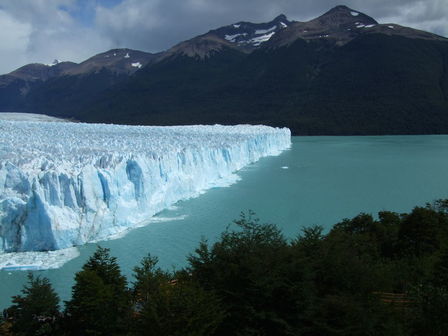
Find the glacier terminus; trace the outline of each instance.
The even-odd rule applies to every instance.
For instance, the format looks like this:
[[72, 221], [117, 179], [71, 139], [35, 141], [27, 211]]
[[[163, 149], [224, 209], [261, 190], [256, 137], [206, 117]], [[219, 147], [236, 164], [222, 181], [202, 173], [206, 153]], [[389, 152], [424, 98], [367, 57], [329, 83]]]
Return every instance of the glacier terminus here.
[[132, 126], [60, 122], [56, 123], [0, 120], [0, 253], [34, 251], [54, 251], [110, 238], [138, 226], [147, 219], [177, 202], [197, 195], [207, 189], [219, 185], [225, 185], [234, 180], [236, 171], [264, 156], [277, 155], [292, 144], [290, 129], [248, 125], [226, 126]]

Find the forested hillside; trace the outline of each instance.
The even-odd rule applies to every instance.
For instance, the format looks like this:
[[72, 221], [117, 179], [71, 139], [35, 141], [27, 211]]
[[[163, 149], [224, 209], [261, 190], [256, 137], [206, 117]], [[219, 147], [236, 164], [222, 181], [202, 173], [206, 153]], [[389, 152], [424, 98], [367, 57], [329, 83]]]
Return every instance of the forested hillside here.
[[129, 49], [116, 49], [95, 56], [80, 64], [64, 62], [54, 65], [51, 72], [46, 65], [29, 65], [7, 75], [0, 76], [0, 111], [19, 111], [46, 114], [89, 122], [156, 125], [201, 124], [230, 124], [247, 123], [289, 127], [295, 135], [433, 134], [448, 133], [448, 39], [434, 34], [390, 23], [379, 23], [367, 15], [344, 6], [338, 6], [308, 22], [289, 21], [284, 14], [267, 23], [240, 22], [216, 29], [182, 42], [163, 52], [151, 54]]

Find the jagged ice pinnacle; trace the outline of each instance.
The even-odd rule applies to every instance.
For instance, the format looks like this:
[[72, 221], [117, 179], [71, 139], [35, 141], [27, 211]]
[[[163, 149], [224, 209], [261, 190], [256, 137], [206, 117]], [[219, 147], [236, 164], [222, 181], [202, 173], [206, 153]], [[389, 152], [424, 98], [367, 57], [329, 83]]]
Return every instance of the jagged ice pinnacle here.
[[0, 252], [57, 250], [109, 238], [139, 225], [150, 217], [180, 200], [196, 196], [208, 188], [234, 180], [234, 172], [264, 156], [276, 155], [290, 146], [290, 130], [269, 127], [243, 125], [233, 126], [185, 126], [163, 127], [106, 125], [94, 124], [10, 121], [0, 121]]

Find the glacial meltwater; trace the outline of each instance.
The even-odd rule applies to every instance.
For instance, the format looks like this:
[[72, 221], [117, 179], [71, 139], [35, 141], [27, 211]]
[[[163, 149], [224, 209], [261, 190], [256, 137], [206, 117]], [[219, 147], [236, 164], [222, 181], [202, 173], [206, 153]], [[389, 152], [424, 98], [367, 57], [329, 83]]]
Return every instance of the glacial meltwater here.
[[[287, 236], [292, 238], [299, 233], [302, 227], [319, 224], [327, 229], [340, 220], [364, 212], [375, 214], [382, 209], [405, 213], [417, 205], [421, 205], [439, 198], [448, 198], [448, 135], [434, 136], [323, 137], [293, 137], [293, 147], [278, 156], [263, 158], [238, 172], [240, 180], [229, 187], [210, 189], [199, 197], [178, 203], [173, 207], [158, 214], [146, 226], [135, 229], [120, 239], [101, 242], [100, 245], [111, 249], [111, 253], [118, 258], [123, 271], [131, 281], [132, 269], [148, 253], [159, 257], [159, 265], [167, 269], [178, 268], [186, 265], [186, 256], [196, 248], [202, 236], [213, 243], [233, 219], [237, 219], [241, 211], [254, 210], [262, 222], [276, 223]], [[63, 300], [67, 300], [70, 296], [74, 275], [96, 248], [96, 244], [89, 244], [77, 248], [80, 255], [57, 269], [34, 272], [39, 275], [48, 277]], [[26, 280], [26, 271], [2, 270], [0, 274], [0, 309], [9, 306], [11, 296], [18, 294]]]

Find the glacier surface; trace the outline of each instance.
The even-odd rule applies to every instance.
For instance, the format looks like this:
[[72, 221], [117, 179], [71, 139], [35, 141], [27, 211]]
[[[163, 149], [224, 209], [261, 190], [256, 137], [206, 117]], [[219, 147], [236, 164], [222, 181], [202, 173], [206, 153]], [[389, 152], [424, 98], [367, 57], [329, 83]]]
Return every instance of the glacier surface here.
[[32, 122], [0, 120], [0, 252], [49, 251], [63, 249], [120, 235], [131, 228], [139, 226], [155, 214], [181, 200], [193, 197], [213, 186], [221, 186], [235, 180], [234, 172], [264, 156], [276, 155], [291, 145], [291, 135], [289, 129], [244, 125], [231, 126], [213, 125], [158, 127], [68, 123]]

